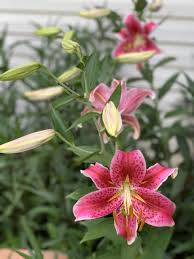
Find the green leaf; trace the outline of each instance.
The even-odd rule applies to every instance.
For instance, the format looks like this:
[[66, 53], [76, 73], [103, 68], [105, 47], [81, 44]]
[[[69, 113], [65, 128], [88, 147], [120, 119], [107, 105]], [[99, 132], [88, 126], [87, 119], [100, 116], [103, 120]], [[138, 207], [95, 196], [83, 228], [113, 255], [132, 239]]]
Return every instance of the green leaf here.
[[43, 258], [40, 247], [39, 248], [39, 244], [30, 228], [27, 223], [27, 221], [25, 217], [22, 217], [21, 222], [23, 229], [26, 235], [28, 240], [30, 243], [35, 253], [37, 259], [43, 259]]
[[66, 132], [72, 129], [73, 127], [74, 129], [77, 125], [82, 124], [100, 115], [96, 112], [90, 112], [88, 113], [87, 113], [83, 115], [75, 121], [74, 122], [66, 131]]
[[75, 96], [67, 95], [69, 96], [64, 95], [66, 96], [63, 96], [54, 101], [52, 104], [55, 110], [56, 109], [57, 109], [61, 107], [62, 106], [66, 105], [70, 103], [74, 100], [75, 100]]
[[174, 117], [184, 115], [186, 115], [188, 111], [184, 109], [182, 108], [184, 107], [178, 107], [174, 110], [170, 111], [165, 114], [165, 118]]
[[185, 183], [186, 182], [189, 171], [188, 170], [184, 170], [180, 169], [178, 170], [178, 174], [176, 178], [174, 179], [172, 188], [171, 193], [172, 197], [174, 198], [184, 189]]
[[95, 189], [92, 185], [92, 187], [85, 186], [81, 188], [80, 188], [73, 192], [67, 195], [66, 198], [69, 199], [76, 200], [76, 201], [86, 194], [91, 192], [95, 190]]
[[135, 242], [131, 245], [127, 245], [126, 241], [123, 242], [125, 242], [123, 246], [121, 248], [121, 259], [127, 259], [131, 258], [133, 259], [137, 258], [141, 244], [141, 240], [140, 238], [136, 238]]
[[143, 256], [138, 257], [141, 259], [148, 259], [152, 258], [163, 259], [164, 257], [163, 258], [166, 249], [169, 243], [173, 232], [173, 228], [161, 228], [147, 227], [146, 232], [144, 229], [144, 236], [143, 241], [145, 242], [144, 251], [142, 255]]
[[72, 132], [69, 130], [67, 133], [67, 129], [65, 125], [65, 122], [61, 119], [60, 114], [59, 112], [55, 110], [53, 106], [51, 106], [51, 116], [53, 124], [55, 130], [62, 134], [70, 143], [73, 143], [74, 139], [73, 138]]
[[112, 101], [115, 105], [117, 108], [119, 106], [121, 95], [121, 84], [119, 84], [114, 91], [107, 102]]
[[114, 69], [114, 65], [112, 57], [107, 56], [100, 62], [101, 66], [101, 69], [99, 74], [98, 81], [99, 83], [102, 82], [105, 84], [108, 84], [112, 79]]
[[168, 92], [174, 84], [176, 81], [179, 75], [179, 73], [175, 73], [177, 74], [172, 75], [160, 88], [158, 92], [158, 95], [159, 99], [163, 98]]
[[68, 150], [69, 150], [76, 154], [77, 156], [84, 157], [88, 155], [92, 154], [97, 151], [98, 151], [98, 148], [90, 146], [77, 146], [73, 145], [69, 147], [68, 146]]
[[153, 68], [155, 69], [165, 65], [171, 62], [176, 60], [176, 58], [174, 57], [168, 57], [164, 58], [156, 63]]
[[113, 218], [112, 217], [110, 218], [103, 218], [86, 222], [84, 222], [84, 225], [86, 225], [88, 229], [81, 242], [82, 243], [91, 240], [97, 239], [102, 237], [106, 237], [111, 240], [115, 240], [118, 238], [115, 231], [113, 222]]
[[85, 87], [83, 87], [87, 93], [97, 85], [99, 72], [100, 66], [99, 61], [99, 57], [97, 53], [96, 52], [92, 54], [87, 61], [83, 75], [82, 80], [82, 85]]

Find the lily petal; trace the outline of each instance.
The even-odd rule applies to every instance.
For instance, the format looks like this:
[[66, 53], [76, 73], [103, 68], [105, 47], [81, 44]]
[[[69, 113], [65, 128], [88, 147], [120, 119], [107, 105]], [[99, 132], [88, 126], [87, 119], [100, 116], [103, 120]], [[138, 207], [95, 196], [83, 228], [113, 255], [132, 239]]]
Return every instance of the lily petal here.
[[177, 171], [177, 168], [169, 168], [161, 165], [157, 163], [149, 168], [148, 168], [144, 179], [142, 183], [141, 182], [141, 187], [147, 188], [151, 190], [157, 190], [162, 184], [162, 183], [166, 181], [168, 177]]
[[137, 194], [132, 201], [133, 205], [133, 207], [138, 215], [142, 214], [141, 215], [141, 219], [145, 221], [145, 223], [146, 223], [153, 226], [160, 227], [168, 226], [171, 227], [175, 225], [174, 221], [172, 217], [174, 213], [176, 207], [174, 203], [166, 197], [163, 195], [157, 192], [144, 188], [139, 187], [134, 189]]
[[145, 44], [144, 49], [148, 51], [154, 51], [159, 54], [160, 52], [161, 54], [161, 51], [158, 47], [154, 41], [155, 40], [147, 39]]
[[136, 139], [138, 139], [140, 136], [140, 126], [139, 122], [135, 116], [133, 115], [127, 115], [123, 114], [122, 116], [122, 120], [124, 125], [130, 125], [134, 130], [133, 138]]
[[124, 237], [127, 241], [128, 245], [131, 245], [135, 240], [137, 236], [137, 229], [138, 225], [137, 224], [137, 220], [135, 216], [134, 215], [130, 216], [125, 216], [120, 213], [116, 213], [116, 212], [112, 215], [114, 215], [114, 225], [118, 235], [120, 235]]
[[88, 177], [92, 178], [91, 179], [94, 183], [98, 189], [107, 188], [107, 187], [111, 187], [114, 186], [110, 183], [112, 182], [110, 176], [110, 174], [109, 169], [98, 163], [95, 163], [95, 165], [90, 165], [87, 169], [83, 170], [81, 170], [81, 173]]
[[122, 112], [127, 113], [131, 113], [135, 111], [141, 104], [144, 101], [145, 97], [150, 97], [154, 98], [155, 97], [155, 93], [152, 90], [144, 88], [130, 88], [127, 93], [127, 97], [124, 100], [122, 104], [120, 104], [119, 110]]
[[118, 150], [115, 154], [112, 160], [110, 168], [110, 172], [111, 178], [113, 182], [117, 186], [121, 186], [128, 176], [129, 182], [132, 186], [139, 186], [143, 179], [144, 179], [146, 171], [146, 163], [143, 155], [140, 150], [136, 150], [129, 152], [125, 152]]
[[103, 217], [111, 213], [119, 207], [120, 207], [123, 201], [123, 200], [120, 195], [117, 195], [118, 189], [116, 188], [105, 188], [94, 192], [92, 192], [84, 196], [77, 201], [73, 208], [73, 212], [76, 218], [76, 221], [85, 220], [95, 219], [98, 218]]
[[130, 34], [134, 35], [138, 33], [140, 33], [140, 35], [143, 31], [143, 28], [141, 24], [138, 20], [135, 15], [128, 15], [125, 20], [124, 22], [130, 33]]
[[98, 111], [102, 111], [104, 107], [106, 102], [107, 102], [110, 97], [112, 93], [112, 90], [106, 85], [102, 83], [101, 83], [90, 93], [89, 100], [92, 104], [94, 108]]
[[148, 35], [153, 31], [156, 27], [157, 26], [155, 22], [149, 21], [151, 22], [147, 22], [144, 26], [144, 33]]

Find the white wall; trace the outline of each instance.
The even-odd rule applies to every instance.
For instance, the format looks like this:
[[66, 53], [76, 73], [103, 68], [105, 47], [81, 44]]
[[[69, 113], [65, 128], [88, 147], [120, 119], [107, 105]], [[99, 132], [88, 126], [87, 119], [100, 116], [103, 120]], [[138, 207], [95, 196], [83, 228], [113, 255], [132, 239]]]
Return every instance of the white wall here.
[[[74, 24], [76, 23], [83, 24], [89, 23], [84, 19], [79, 17], [78, 14], [79, 10], [85, 7], [91, 7], [97, 4], [104, 3], [104, 0], [34, 0], [0, 0], [0, 29], [1, 31], [6, 23], [9, 27], [9, 33], [8, 42], [10, 43], [16, 40], [29, 39], [36, 41], [37, 39], [32, 36], [33, 27], [30, 23], [35, 22], [45, 25], [49, 22], [61, 19], [61, 23]], [[160, 47], [163, 51], [164, 54], [177, 56], [177, 60], [158, 71], [158, 82], [160, 82], [177, 70], [181, 71], [185, 71], [194, 77], [194, 0], [164, 0], [165, 4], [164, 8], [159, 13], [154, 15], [153, 17], [156, 21], [160, 21], [163, 18], [168, 16], [168, 19], [155, 31], [154, 35], [158, 40]], [[131, 2], [130, 0], [108, 0], [108, 6], [118, 11], [124, 15], [130, 12]], [[17, 54], [17, 62], [23, 62], [25, 55], [25, 50], [21, 49]], [[91, 25], [92, 28], [92, 21], [88, 21]]]

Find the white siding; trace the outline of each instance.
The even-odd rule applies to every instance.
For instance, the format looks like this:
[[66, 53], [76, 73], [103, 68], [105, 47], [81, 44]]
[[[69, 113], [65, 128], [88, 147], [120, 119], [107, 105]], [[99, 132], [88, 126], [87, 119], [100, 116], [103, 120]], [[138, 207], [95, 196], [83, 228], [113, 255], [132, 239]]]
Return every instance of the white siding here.
[[[8, 44], [16, 40], [31, 39], [34, 41], [39, 41], [32, 34], [33, 29], [32, 22], [36, 22], [42, 24], [43, 26], [53, 22], [59, 20], [61, 24], [78, 24], [80, 25], [90, 23], [92, 28], [93, 21], [88, 21], [78, 16], [79, 10], [86, 7], [92, 7], [93, 5], [107, 2], [103, 0], [34, 0], [0, 0], [0, 29], [1, 31], [6, 23], [9, 28]], [[169, 17], [154, 33], [154, 35], [158, 40], [160, 47], [163, 51], [163, 55], [177, 56], [177, 60], [158, 71], [158, 82], [160, 82], [177, 70], [184, 70], [194, 77], [194, 0], [164, 0], [165, 4], [163, 9], [158, 14], [154, 14], [152, 18], [158, 21], [165, 17]], [[131, 9], [130, 0], [109, 0], [107, 5], [125, 15], [130, 12]], [[25, 55], [26, 49], [18, 50], [15, 62], [23, 63], [23, 59], [29, 59], [29, 55]], [[154, 58], [157, 59], [162, 56], [159, 56]], [[130, 74], [133, 73], [130, 69]]]

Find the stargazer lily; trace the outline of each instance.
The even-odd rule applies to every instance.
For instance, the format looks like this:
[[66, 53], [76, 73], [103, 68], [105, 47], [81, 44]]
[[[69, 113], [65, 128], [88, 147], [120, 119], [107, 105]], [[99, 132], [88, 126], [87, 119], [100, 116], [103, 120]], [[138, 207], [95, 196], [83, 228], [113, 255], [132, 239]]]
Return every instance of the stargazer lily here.
[[[126, 82], [122, 80], [121, 81], [114, 79], [110, 87], [102, 83], [100, 84], [90, 93], [89, 100], [92, 105], [94, 110], [97, 112], [101, 113], [103, 110], [107, 102], [117, 87], [121, 84], [121, 93], [120, 102], [118, 108], [119, 113], [120, 111], [123, 126], [127, 126], [129, 125], [134, 129], [134, 133], [133, 138], [138, 139], [140, 135], [140, 127], [139, 123], [137, 119], [133, 114], [135, 111], [141, 104], [144, 101], [145, 97], [150, 97], [154, 98], [155, 95], [153, 91], [149, 89], [145, 88], [133, 88], [127, 89], [126, 84]], [[88, 108], [85, 108], [83, 112], [84, 113], [89, 112]], [[106, 143], [107, 141], [107, 137], [104, 136], [104, 139]]]
[[113, 52], [113, 57], [117, 57], [124, 54], [135, 52], [155, 51], [157, 53], [161, 52], [155, 43], [149, 36], [152, 31], [156, 28], [156, 24], [155, 23], [151, 21], [146, 23], [141, 23], [137, 18], [135, 15], [128, 15], [124, 21], [125, 27], [121, 29], [119, 33], [118, 34], [121, 40], [121, 41], [118, 45]]
[[114, 223], [117, 233], [125, 238], [130, 246], [135, 241], [137, 234], [138, 226], [140, 231], [145, 223], [158, 227], [170, 227], [174, 226], [173, 215], [176, 207], [174, 203], [166, 197], [157, 191], [157, 190], [166, 179], [178, 169], [174, 168], [170, 168], [157, 164], [154, 165], [146, 169], [146, 163], [143, 154], [138, 149], [130, 152], [126, 152], [118, 150], [115, 154], [113, 158], [109, 169], [98, 163], [89, 167], [81, 172], [86, 176], [91, 178], [98, 190], [88, 194], [79, 199], [73, 208], [73, 212], [77, 221], [95, 219], [103, 217], [113, 213]]

